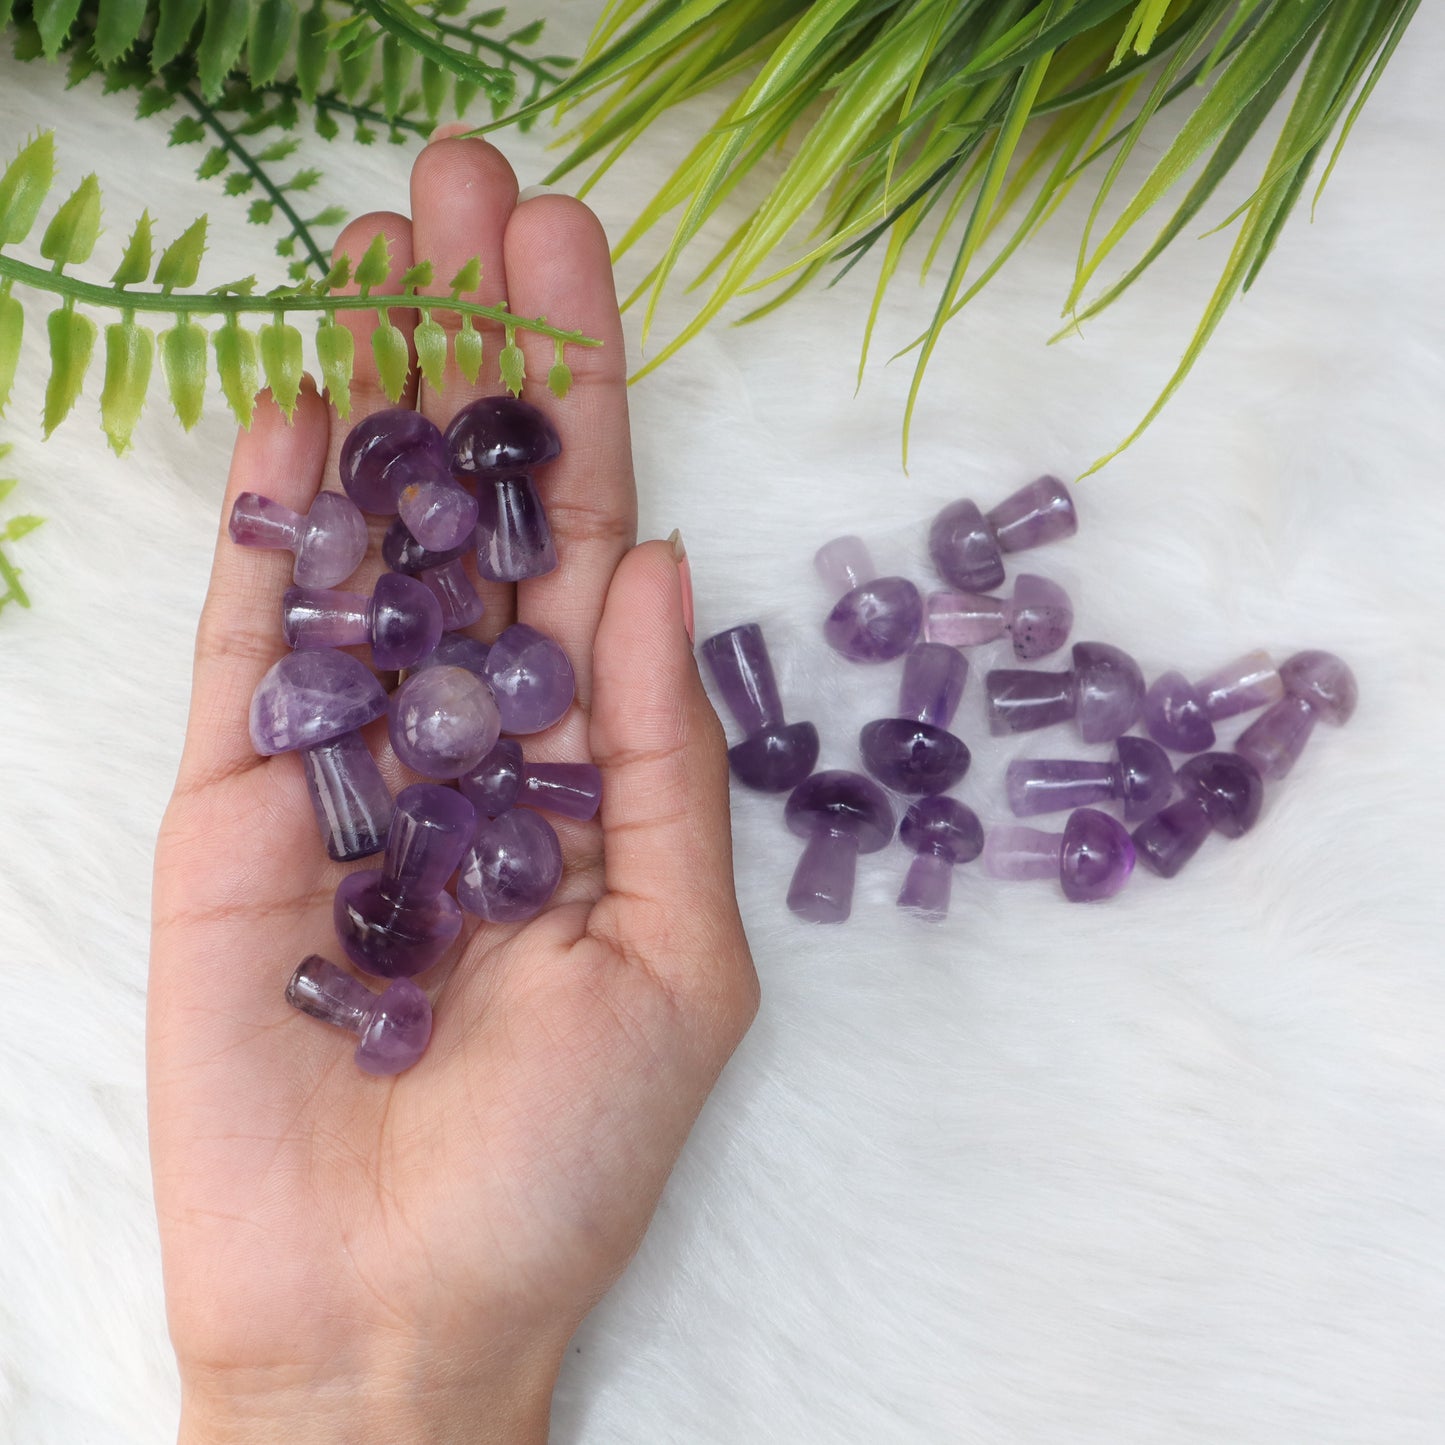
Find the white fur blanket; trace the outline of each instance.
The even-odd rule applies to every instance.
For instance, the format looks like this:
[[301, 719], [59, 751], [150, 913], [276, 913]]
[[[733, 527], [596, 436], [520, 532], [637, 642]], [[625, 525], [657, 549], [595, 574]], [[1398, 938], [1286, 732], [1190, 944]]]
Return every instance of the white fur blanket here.
[[[1255, 291], [1233, 311], [1187, 386], [1141, 443], [1079, 489], [1080, 536], [1029, 559], [1072, 590], [1080, 635], [1121, 643], [1152, 673], [1174, 664], [1199, 673], [1251, 646], [1333, 648], [1355, 664], [1363, 701], [1348, 729], [1321, 729], [1254, 834], [1232, 845], [1215, 839], [1173, 883], [1142, 875], [1109, 906], [1073, 907], [1047, 885], [999, 885], [964, 869], [946, 925], [924, 927], [891, 904], [908, 857], [896, 847], [863, 860], [853, 921], [829, 930], [795, 922], [781, 900], [797, 851], [772, 799], [737, 800], [739, 891], [766, 994], [761, 1015], [700, 1123], [637, 1262], [578, 1336], [558, 1393], [554, 1438], [563, 1445], [942, 1445], [1440, 1445], [1445, 1432], [1445, 911], [1441, 905], [1445, 632], [1436, 613], [1445, 554], [1445, 113], [1438, 102], [1445, 13], [1426, 5], [1355, 131], [1313, 226], [1297, 215]], [[136, 1445], [168, 1438], [175, 1410], [146, 1163], [142, 1059], [150, 854], [183, 736], [191, 647], [232, 430], [219, 403], [184, 437], [154, 402], [129, 460], [111, 458], [96, 424], [95, 388], [49, 445], [37, 442], [40, 384], [30, 376], [15, 401], [12, 509], [44, 512], [47, 525], [13, 549], [36, 605], [0, 615], [0, 900], [0, 1439], [31, 1445]], [[1074, 476], [1135, 423], [1176, 360], [1230, 240], [1183, 241], [1128, 301], [1064, 345], [1044, 347], [1064, 294], [1085, 200], [1083, 192], [948, 335], [922, 394], [909, 477], [898, 466], [905, 369], [875, 365], [855, 400], [852, 373], [870, 276], [811, 293], [762, 325], [711, 332], [633, 394], [645, 534], [682, 528], [693, 562], [702, 631], [757, 617], [770, 634], [791, 713], [820, 723], [827, 765], [851, 764], [857, 725], [890, 707], [896, 670], [852, 671], [824, 653], [811, 551], [833, 533], [863, 532], [886, 563], [924, 575], [923, 524], [944, 501], [970, 494], [986, 505], [1042, 470]], [[169, 235], [201, 208], [218, 218], [208, 276], [265, 268], [267, 242], [216, 191], [136, 159], [164, 128], [45, 67], [0, 60], [0, 153], [40, 123], [57, 127], [65, 179], [100, 170], [113, 231], [147, 205]], [[410, 150], [380, 146], [346, 176], [341, 147], [325, 153], [327, 197], [355, 207], [401, 205]], [[618, 170], [594, 201], [617, 235], [691, 138], [669, 126]], [[958, 726], [978, 751], [962, 797], [997, 819], [1006, 748], [983, 727], [978, 659]], [[934, 294], [905, 280], [893, 291], [879, 358], [919, 330]], [[524, 184], [543, 173], [543, 136], [508, 143]], [[584, 34], [591, 6], [561, 21], [563, 44]]]

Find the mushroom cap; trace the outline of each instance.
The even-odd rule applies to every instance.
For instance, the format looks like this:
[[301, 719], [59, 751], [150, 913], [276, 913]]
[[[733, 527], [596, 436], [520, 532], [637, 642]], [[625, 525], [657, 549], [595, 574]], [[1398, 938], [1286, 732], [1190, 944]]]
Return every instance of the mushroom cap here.
[[817, 760], [820, 744], [816, 726], [806, 721], [762, 729], [729, 749], [728, 756], [734, 775], [747, 787], [766, 792], [785, 792], [795, 787], [812, 772]]
[[428, 418], [411, 407], [394, 407], [375, 412], [358, 422], [348, 433], [339, 458], [340, 481], [347, 495], [364, 511], [386, 515], [396, 514], [398, 496], [406, 486], [426, 479], [444, 480], [448, 477], [446, 449], [440, 431]]
[[303, 649], [285, 655], [266, 673], [254, 692], [249, 711], [249, 727], [252, 744], [261, 756], [314, 747], [356, 730], [385, 713], [388, 698], [378, 679], [355, 657], [334, 649]]
[[534, 405], [506, 394], [480, 398], [458, 412], [447, 429], [445, 439], [453, 474], [465, 474], [526, 471], [550, 461], [561, 453], [561, 439], [548, 417]]
[[1116, 743], [1119, 761], [1119, 777], [1125, 820], [1132, 823], [1141, 820], [1165, 806], [1173, 790], [1174, 772], [1171, 762], [1161, 747], [1148, 739], [1132, 736], [1121, 736]]
[[1336, 726], [1343, 725], [1353, 715], [1358, 699], [1358, 686], [1352, 671], [1344, 661], [1334, 654], [1317, 649], [1294, 654], [1280, 667], [1279, 672], [1286, 692], [1309, 702], [1321, 720]]
[[899, 837], [904, 846], [917, 853], [932, 853], [944, 858], [955, 866], [972, 861], [983, 851], [984, 835], [981, 823], [974, 811], [951, 796], [936, 795], [921, 799], [910, 806], [900, 826]]
[[1233, 752], [1209, 752], [1190, 759], [1178, 770], [1178, 780], [1184, 792], [1197, 798], [1204, 804], [1215, 830], [1227, 837], [1235, 838], [1250, 830], [1260, 815], [1264, 790], [1261, 774], [1252, 762]]
[[502, 738], [474, 768], [460, 777], [459, 784], [462, 792], [473, 805], [479, 817], [489, 818], [497, 817], [515, 805], [521, 784], [523, 765], [523, 750], [514, 739]]
[[1153, 739], [1164, 746], [1180, 752], [1195, 753], [1214, 747], [1216, 736], [1209, 712], [1205, 693], [1177, 670], [1170, 670], [1160, 675], [1148, 688], [1141, 706], [1143, 724]]
[[825, 638], [833, 648], [851, 660], [870, 663], [890, 660], [905, 653], [922, 631], [923, 603], [915, 585], [905, 578], [892, 576], [873, 579], [849, 591], [836, 604], [824, 622]]
[[1083, 740], [1090, 743], [1111, 741], [1127, 730], [1138, 717], [1145, 690], [1142, 674], [1134, 659], [1117, 647], [1100, 642], [1079, 642], [1072, 649], [1075, 679], [1076, 717]]
[[1061, 586], [1050, 579], [1035, 574], [1021, 573], [1016, 577], [1013, 594], [1004, 610], [1015, 655], [1021, 661], [1032, 661], [1056, 651], [1065, 643], [1073, 626], [1074, 612], [1070, 598]]
[[802, 837], [810, 837], [822, 829], [855, 836], [860, 853], [874, 852], [884, 847], [893, 835], [894, 817], [887, 797], [877, 784], [860, 774], [844, 770], [827, 770], [810, 775], [794, 789], [786, 802], [784, 817], [789, 830]]
[[1082, 807], [1070, 815], [1063, 834], [1060, 862], [1060, 879], [1063, 891], [1070, 901], [1086, 902], [1110, 898], [1124, 886], [1132, 872], [1136, 861], [1135, 843], [1119, 821], [1096, 809]]
[[962, 778], [970, 765], [971, 755], [963, 741], [943, 728], [905, 717], [876, 720], [865, 725], [859, 736], [860, 751], [867, 771], [894, 791], [908, 795], [921, 795], [945, 792]]

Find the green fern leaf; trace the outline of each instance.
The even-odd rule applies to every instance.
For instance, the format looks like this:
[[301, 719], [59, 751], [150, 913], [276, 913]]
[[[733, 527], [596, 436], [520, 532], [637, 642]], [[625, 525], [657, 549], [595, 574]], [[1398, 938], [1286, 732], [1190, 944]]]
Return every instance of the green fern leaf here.
[[247, 67], [250, 86], [257, 87], [268, 85], [274, 80], [291, 49], [298, 22], [298, 16], [293, 0], [259, 0], [252, 11], [247, 45]]
[[100, 0], [95, 28], [94, 53], [102, 65], [110, 65], [131, 49], [139, 38], [147, 14], [147, 0]]
[[45, 56], [52, 59], [57, 57], [69, 36], [80, 9], [81, 0], [34, 0], [32, 10]]
[[21, 242], [26, 238], [38, 217], [40, 208], [53, 183], [55, 175], [54, 137], [51, 131], [43, 131], [21, 149], [0, 180], [0, 246]]
[[204, 8], [205, 0], [159, 0], [155, 32], [151, 44], [151, 63], [157, 72], [179, 56], [191, 46], [192, 38]]
[[219, 96], [223, 82], [239, 58], [249, 30], [250, 0], [205, 0], [205, 23], [196, 53], [197, 70], [203, 94], [212, 101]]

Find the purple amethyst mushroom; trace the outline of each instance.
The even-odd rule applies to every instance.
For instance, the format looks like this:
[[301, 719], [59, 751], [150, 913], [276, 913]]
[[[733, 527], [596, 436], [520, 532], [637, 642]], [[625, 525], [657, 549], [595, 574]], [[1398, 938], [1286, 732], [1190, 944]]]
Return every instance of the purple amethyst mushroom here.
[[236, 498], [229, 522], [229, 535], [236, 544], [248, 547], [291, 550], [294, 555], [293, 581], [305, 587], [333, 588], [353, 574], [364, 558], [369, 540], [365, 519], [354, 503], [341, 493], [320, 491], [304, 517], [280, 503], [251, 491]]
[[976, 859], [985, 845], [981, 823], [973, 811], [952, 797], [933, 795], [911, 804], [900, 826], [899, 836], [904, 846], [916, 854], [897, 899], [897, 906], [914, 910], [931, 919], [941, 919], [948, 913], [953, 869]]
[[1256, 650], [1237, 658], [1194, 684], [1178, 671], [1169, 671], [1157, 678], [1146, 692], [1140, 715], [1146, 729], [1156, 742], [1174, 751], [1193, 753], [1212, 749], [1215, 742], [1214, 722], [1273, 703], [1283, 697], [1284, 689], [1280, 676], [1266, 652]]
[[601, 803], [601, 772], [595, 765], [576, 763], [533, 763], [525, 761], [520, 744], [513, 739], [501, 739], [478, 765], [460, 778], [461, 790], [475, 806], [479, 817], [494, 818], [516, 806], [527, 806], [585, 822], [595, 816]]
[[964, 776], [972, 758], [966, 745], [947, 729], [961, 699], [969, 664], [955, 648], [938, 643], [916, 643], [906, 654], [901, 680], [898, 716], [866, 723], [860, 734], [860, 751], [867, 771], [895, 792], [912, 795], [944, 793]]
[[730, 748], [727, 755], [734, 775], [747, 787], [766, 792], [790, 791], [814, 769], [819, 751], [818, 731], [811, 722], [786, 724], [775, 676], [760, 625], [750, 622], [707, 637], [699, 649], [710, 669], [725, 703], [744, 732], [744, 740]]
[[922, 600], [914, 583], [898, 576], [878, 578], [867, 546], [857, 536], [844, 536], [827, 543], [815, 553], [814, 564], [821, 578], [842, 595], [825, 620], [823, 630], [829, 645], [851, 661], [877, 663], [901, 656], [918, 637], [922, 626]]
[[850, 914], [858, 856], [884, 848], [894, 832], [894, 817], [886, 795], [878, 785], [862, 775], [842, 770], [828, 770], [812, 774], [795, 788], [785, 804], [784, 820], [791, 832], [809, 840], [793, 876], [787, 897], [788, 908], [810, 922], [831, 923], [844, 921]]
[[380, 1076], [393, 1076], [411, 1067], [422, 1057], [430, 1038], [433, 1014], [425, 994], [409, 979], [396, 979], [378, 996], [325, 958], [312, 954], [299, 964], [286, 988], [286, 1000], [295, 1009], [359, 1036], [354, 1059], [363, 1072]]
[[1197, 852], [1212, 830], [1234, 839], [1253, 828], [1262, 807], [1263, 783], [1258, 769], [1242, 755], [1212, 751], [1188, 759], [1176, 775], [1184, 796], [1139, 825], [1132, 835], [1139, 857], [1151, 870], [1165, 878], [1173, 878]]
[[388, 571], [378, 578], [372, 596], [337, 590], [288, 587], [282, 601], [282, 628], [286, 642], [294, 648], [335, 648], [370, 643], [374, 665], [387, 672], [411, 666], [435, 648], [442, 633], [441, 611], [435, 596], [417, 579]]
[[1017, 825], [991, 829], [983, 849], [984, 868], [991, 877], [1012, 880], [1058, 878], [1066, 898], [1073, 902], [1099, 901], [1116, 895], [1129, 879], [1135, 864], [1135, 845], [1121, 823], [1106, 814], [1091, 808], [1081, 808], [1071, 814], [1062, 833], [1051, 833]]
[[484, 578], [501, 581], [516, 581], [549, 573], [558, 563], [548, 521], [530, 473], [561, 454], [561, 442], [547, 415], [527, 402], [505, 395], [484, 397], [461, 409], [448, 427], [445, 439], [452, 473], [476, 484], [478, 508], [478, 569]]
[[1134, 736], [1121, 736], [1116, 740], [1117, 758], [1114, 762], [1020, 758], [1007, 765], [1006, 788], [1011, 810], [1017, 816], [1032, 816], [1111, 801], [1122, 802], [1125, 821], [1134, 822], [1152, 815], [1166, 804], [1173, 790], [1174, 773], [1166, 754], [1155, 742]]
[[377, 679], [357, 658], [331, 649], [295, 651], [281, 658], [259, 682], [250, 704], [249, 729], [253, 747], [264, 757], [295, 750], [299, 753], [316, 819], [329, 856], [338, 861], [354, 860], [381, 850], [393, 812], [393, 800], [358, 730], [386, 712], [386, 695]]
[[471, 840], [476, 821], [473, 806], [457, 791], [431, 782], [406, 787], [398, 794], [382, 868], [356, 871], [342, 880], [334, 897], [333, 916], [338, 939], [350, 961], [365, 972], [388, 978], [411, 977], [434, 965], [460, 932], [461, 915], [456, 901], [444, 890]]
[[1019, 574], [1012, 598], [1006, 599], [972, 592], [936, 591], [925, 598], [924, 636], [930, 641], [961, 647], [977, 646], [1009, 635], [1017, 659], [1030, 662], [1055, 651], [1066, 643], [1073, 621], [1073, 606], [1063, 589], [1048, 579], [1032, 574]]
[[941, 578], [952, 587], [968, 593], [985, 593], [1002, 584], [1005, 575], [1002, 553], [1019, 551], [1072, 535], [1077, 529], [1077, 517], [1069, 491], [1059, 479], [1045, 475], [1013, 493], [984, 515], [973, 501], [965, 499], [953, 503], [941, 510], [930, 527], [929, 550]]
[[1135, 660], [1121, 650], [1105, 643], [1081, 642], [1072, 647], [1073, 670], [1062, 672], [998, 669], [988, 673], [985, 682], [991, 732], [996, 735], [1029, 731], [1076, 717], [1082, 739], [1088, 743], [1110, 741], [1126, 731], [1137, 718], [1144, 691], [1143, 677]]

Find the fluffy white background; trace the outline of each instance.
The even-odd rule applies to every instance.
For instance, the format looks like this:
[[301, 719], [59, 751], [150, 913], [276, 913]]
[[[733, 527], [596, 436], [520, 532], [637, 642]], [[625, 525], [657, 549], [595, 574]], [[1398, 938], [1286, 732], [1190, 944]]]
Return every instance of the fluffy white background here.
[[[1187, 387], [1143, 441], [1080, 489], [1081, 535], [1031, 559], [1074, 593], [1078, 633], [1131, 647], [1147, 670], [1203, 671], [1249, 646], [1336, 648], [1356, 665], [1363, 703], [1348, 730], [1320, 730], [1255, 833], [1235, 845], [1214, 840], [1172, 884], [1144, 876], [1108, 907], [1073, 907], [1046, 885], [1005, 887], [964, 871], [947, 925], [923, 927], [891, 905], [907, 856], [895, 847], [863, 861], [853, 921], [839, 930], [800, 926], [781, 903], [797, 850], [770, 799], [737, 800], [738, 883], [765, 993], [763, 1012], [699, 1124], [638, 1261], [578, 1336], [557, 1396], [556, 1442], [826, 1443], [836, 1442], [1225, 1442], [1270, 1445], [1445, 1441], [1445, 966], [1440, 898], [1445, 654], [1439, 617], [1445, 439], [1445, 114], [1437, 103], [1445, 14], [1427, 5], [1356, 130], [1314, 225], [1292, 221], [1256, 293], [1234, 311]], [[154, 406], [125, 462], [104, 450], [93, 392], [48, 446], [36, 441], [42, 359], [35, 346], [11, 417], [18, 504], [51, 520], [17, 549], [36, 607], [0, 618], [4, 764], [0, 844], [0, 1439], [36, 1445], [166, 1439], [177, 1399], [162, 1315], [144, 1133], [142, 1030], [151, 850], [183, 736], [190, 654], [232, 430], [219, 404], [187, 438]], [[897, 463], [904, 370], [875, 366], [856, 401], [851, 380], [867, 278], [810, 294], [761, 327], [714, 331], [633, 393], [644, 534], [687, 537], [703, 631], [758, 616], [769, 632], [792, 713], [819, 721], [828, 765], [850, 764], [857, 723], [888, 709], [897, 672], [850, 670], [822, 653], [810, 552], [829, 535], [855, 529], [875, 540], [880, 561], [921, 573], [923, 523], [941, 503], [967, 493], [986, 505], [1041, 470], [1075, 475], [1137, 420], [1181, 348], [1228, 242], [1183, 243], [1126, 304], [1066, 344], [1046, 350], [1082, 217], [1077, 203], [1005, 273], [940, 348], [917, 417], [911, 477]], [[264, 241], [217, 192], [187, 184], [194, 152], [153, 160], [165, 118], [140, 123], [91, 88], [64, 94], [52, 70], [0, 61], [0, 151], [38, 123], [57, 125], [66, 180], [94, 167], [105, 176], [111, 250], [143, 204], [168, 235], [202, 206], [214, 214], [212, 279], [264, 266]], [[978, 754], [961, 794], [991, 819], [1007, 753], [1077, 750], [1065, 730], [1012, 749], [987, 741], [975, 677], [958, 723]], [[379, 147], [346, 175], [341, 147], [327, 151], [329, 196], [359, 207], [402, 204], [409, 151]], [[669, 125], [595, 199], [616, 235], [686, 144]], [[932, 292], [895, 288], [880, 357], [923, 324]], [[544, 171], [541, 137], [508, 143], [524, 184]], [[560, 22], [564, 42], [585, 32], [590, 4]], [[264, 983], [275, 960], [237, 958]]]

